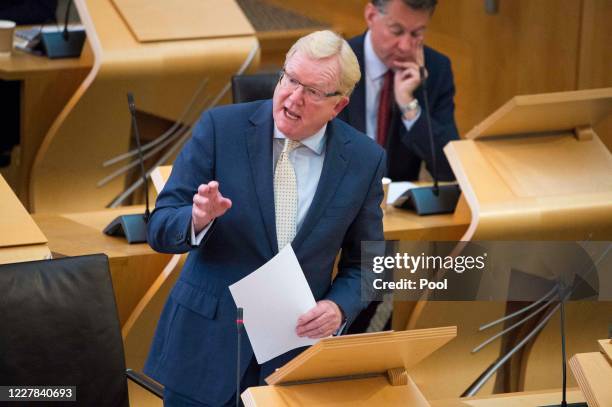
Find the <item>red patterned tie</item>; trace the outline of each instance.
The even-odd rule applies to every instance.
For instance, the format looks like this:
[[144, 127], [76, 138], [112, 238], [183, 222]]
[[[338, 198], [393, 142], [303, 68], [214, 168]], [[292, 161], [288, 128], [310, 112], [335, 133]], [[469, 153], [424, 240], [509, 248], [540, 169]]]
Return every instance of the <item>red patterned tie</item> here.
[[379, 103], [377, 118], [377, 139], [378, 144], [384, 147], [386, 143], [386, 140], [391, 118], [391, 112], [393, 89], [393, 80], [394, 76], [392, 70], [388, 70], [385, 75], [383, 85], [381, 89]]

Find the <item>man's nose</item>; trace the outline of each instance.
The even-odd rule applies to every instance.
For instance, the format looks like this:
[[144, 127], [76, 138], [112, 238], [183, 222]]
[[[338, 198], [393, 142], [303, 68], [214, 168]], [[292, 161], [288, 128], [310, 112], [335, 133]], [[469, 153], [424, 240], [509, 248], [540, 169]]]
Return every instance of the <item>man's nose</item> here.
[[290, 92], [289, 98], [293, 103], [300, 104], [298, 103], [303, 103], [304, 97], [304, 89], [303, 85], [299, 84], [298, 85], [291, 93]]
[[415, 40], [410, 34], [406, 34], [406, 35], [401, 36], [398, 42], [398, 46], [399, 50], [403, 53], [413, 53], [415, 49], [416, 45], [415, 46], [416, 42]]

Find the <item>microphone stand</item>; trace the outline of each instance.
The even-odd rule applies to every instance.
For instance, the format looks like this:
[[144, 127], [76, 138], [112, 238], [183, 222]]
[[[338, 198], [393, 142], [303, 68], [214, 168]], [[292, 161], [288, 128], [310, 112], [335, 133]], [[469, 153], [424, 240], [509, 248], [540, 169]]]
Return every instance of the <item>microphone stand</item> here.
[[150, 217], [149, 202], [148, 185], [146, 173], [144, 167], [144, 160], [141, 145], [139, 132], [137, 124], [134, 98], [132, 93], [128, 92], [127, 96], [129, 109], [131, 114], [131, 122], [137, 146], [140, 170], [143, 181], [143, 191], [145, 195], [145, 202], [146, 208], [144, 214], [131, 214], [118, 216], [105, 228], [103, 232], [108, 235], [115, 236], [124, 236], [127, 240], [129, 244], [146, 242], [146, 225]]
[[237, 309], [237, 317], [236, 321], [237, 333], [237, 347], [236, 370], [236, 390], [235, 403], [236, 407], [240, 407], [240, 376], [241, 368], [240, 370], [241, 348], [241, 340], [243, 325], [243, 308], [239, 307]]
[[413, 188], [404, 193], [398, 200], [395, 206], [406, 209], [415, 210], [417, 214], [421, 216], [426, 215], [453, 213], [456, 207], [460, 194], [460, 190], [457, 184], [438, 186], [438, 173], [435, 149], [434, 135], [433, 134], [427, 88], [427, 81], [425, 73], [425, 67], [421, 66], [419, 70], [422, 83], [424, 102], [424, 106], [423, 111], [426, 119], [430, 148], [432, 167], [432, 175], [434, 183], [433, 187], [423, 187]]

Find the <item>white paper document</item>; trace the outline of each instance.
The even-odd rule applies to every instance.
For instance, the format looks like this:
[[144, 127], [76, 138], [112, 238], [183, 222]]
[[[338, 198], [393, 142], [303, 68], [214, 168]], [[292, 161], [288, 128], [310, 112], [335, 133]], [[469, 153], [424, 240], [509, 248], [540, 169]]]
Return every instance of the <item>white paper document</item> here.
[[237, 307], [242, 307], [244, 324], [257, 361], [259, 365], [292, 349], [315, 344], [319, 339], [302, 338], [298, 337], [295, 330], [299, 316], [313, 308], [316, 304], [315, 300], [291, 245], [288, 245], [273, 258], [261, 267], [229, 287]]
[[389, 185], [389, 189], [387, 197], [387, 205], [393, 205], [397, 198], [405, 192], [417, 186], [414, 183], [405, 181], [401, 182], [391, 182]]

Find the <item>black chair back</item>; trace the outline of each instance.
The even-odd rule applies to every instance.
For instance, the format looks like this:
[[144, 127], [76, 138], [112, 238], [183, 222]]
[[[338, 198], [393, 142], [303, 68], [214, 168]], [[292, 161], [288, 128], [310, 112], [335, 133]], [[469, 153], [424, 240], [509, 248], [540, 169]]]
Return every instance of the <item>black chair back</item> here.
[[263, 74], [243, 75], [236, 75], [232, 77], [232, 89], [233, 103], [240, 103], [272, 98], [279, 77], [279, 73], [261, 73]]
[[31, 262], [0, 265], [0, 384], [15, 386], [76, 386], [76, 402], [69, 402], [60, 405], [96, 406], [129, 406], [125, 369], [125, 362], [119, 322], [107, 259], [104, 254]]

